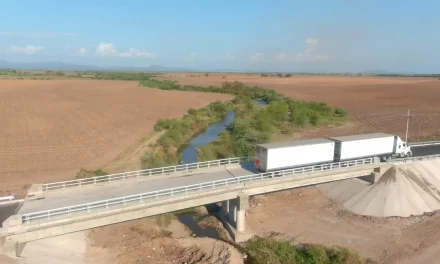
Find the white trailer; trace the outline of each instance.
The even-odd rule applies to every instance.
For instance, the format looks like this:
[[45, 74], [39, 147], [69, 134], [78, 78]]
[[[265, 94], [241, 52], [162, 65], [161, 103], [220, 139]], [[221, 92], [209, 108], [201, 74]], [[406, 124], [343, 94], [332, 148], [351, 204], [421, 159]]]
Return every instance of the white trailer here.
[[365, 134], [328, 138], [335, 142], [335, 148], [334, 155], [335, 161], [341, 161], [372, 157], [378, 157], [384, 160], [394, 157], [403, 157], [412, 155], [410, 147], [397, 136], [384, 133], [372, 133], [370, 134]]
[[295, 167], [311, 165], [315, 164], [333, 162], [334, 150], [335, 142], [328, 139], [319, 138], [315, 139], [301, 140], [286, 142], [280, 142], [264, 144], [257, 144], [255, 152], [255, 167], [261, 171], [268, 171], [285, 169]]

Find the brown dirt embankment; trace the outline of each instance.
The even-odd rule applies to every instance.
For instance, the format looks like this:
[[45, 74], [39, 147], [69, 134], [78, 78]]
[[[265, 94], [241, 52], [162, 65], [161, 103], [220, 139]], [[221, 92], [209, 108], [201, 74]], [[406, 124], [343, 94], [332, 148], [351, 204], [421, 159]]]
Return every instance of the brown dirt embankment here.
[[242, 264], [243, 261], [239, 252], [232, 246], [224, 242], [209, 238], [200, 238], [192, 237], [191, 232], [181, 223], [177, 220], [171, 220], [168, 226], [158, 226], [156, 219], [143, 219], [95, 229], [90, 231], [89, 235], [88, 262], [96, 264], [113, 263], [118, 264], [153, 263], [169, 264], [173, 263], [204, 264]]

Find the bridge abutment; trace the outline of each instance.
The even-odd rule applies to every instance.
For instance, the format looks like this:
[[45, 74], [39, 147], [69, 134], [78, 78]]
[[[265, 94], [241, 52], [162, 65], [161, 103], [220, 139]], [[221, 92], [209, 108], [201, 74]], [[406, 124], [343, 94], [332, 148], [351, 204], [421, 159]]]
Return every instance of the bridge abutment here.
[[380, 178], [381, 174], [381, 167], [376, 167], [378, 168], [374, 168], [374, 170], [370, 175], [364, 176], [359, 177], [359, 179], [363, 180], [371, 184], [375, 184], [376, 181]]
[[[9, 240], [5, 237], [1, 237], [0, 241], [1, 251], [3, 254], [16, 257], [20, 257], [23, 251], [26, 244], [26, 242], [18, 242], [13, 240]], [[9, 232], [13, 232], [21, 228], [22, 223], [23, 223], [21, 214], [16, 214], [18, 215], [12, 215], [2, 223], [2, 228], [8, 231]]]
[[235, 199], [227, 200], [222, 202], [221, 217], [227, 229], [235, 242], [242, 242], [247, 240], [253, 235], [246, 231], [245, 217], [246, 219], [246, 211], [249, 207], [249, 199], [248, 195], [240, 195]]

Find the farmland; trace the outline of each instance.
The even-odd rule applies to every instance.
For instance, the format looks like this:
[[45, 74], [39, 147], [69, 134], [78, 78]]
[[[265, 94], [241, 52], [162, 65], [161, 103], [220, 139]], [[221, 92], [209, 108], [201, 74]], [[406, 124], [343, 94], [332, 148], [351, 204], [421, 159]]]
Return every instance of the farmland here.
[[294, 76], [289, 78], [263, 77], [257, 74], [211, 74], [207, 76], [200, 74], [170, 73], [160, 78], [168, 80], [173, 80], [186, 85], [192, 84], [201, 86], [218, 85], [226, 81], [239, 81], [251, 85], [257, 85], [273, 89], [280, 93], [288, 96], [294, 100], [319, 101], [326, 102], [331, 106], [344, 108], [348, 112], [352, 122], [342, 127], [307, 130], [307, 135], [300, 133], [287, 136], [287, 140], [295, 138], [334, 135], [342, 135], [380, 131], [396, 134], [404, 138], [405, 134], [405, 120], [403, 116], [409, 108], [415, 116], [411, 119], [409, 129], [409, 141], [415, 141], [440, 136], [440, 97], [440, 82], [439, 78], [406, 77], [383, 77], [361, 76], [357, 77], [339, 76]]
[[[141, 140], [151, 132], [156, 121], [161, 118], [175, 118], [183, 116], [189, 108], [200, 108], [216, 100], [224, 100], [232, 98], [228, 95], [196, 93], [192, 92], [164, 91], [139, 87], [138, 82], [87, 80], [0, 80], [0, 179], [1, 193], [22, 194], [25, 187], [31, 184], [73, 178], [80, 168], [96, 168], [114, 159], [122, 152], [131, 146], [139, 144]], [[132, 162], [140, 163], [140, 159]]]

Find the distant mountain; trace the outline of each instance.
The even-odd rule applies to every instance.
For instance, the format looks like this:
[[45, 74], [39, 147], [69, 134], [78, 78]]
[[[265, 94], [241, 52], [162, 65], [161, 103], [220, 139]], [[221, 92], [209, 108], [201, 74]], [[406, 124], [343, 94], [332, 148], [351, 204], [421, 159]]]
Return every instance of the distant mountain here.
[[102, 67], [91, 65], [83, 65], [73, 64], [55, 61], [47, 62], [40, 62], [18, 63], [0, 60], [0, 69], [14, 69], [37, 70], [60, 70], [83, 71], [89, 70], [96, 71], [102, 71], [106, 70], [119, 71], [140, 71], [163, 72], [193, 72], [198, 70], [193, 70], [181, 68], [173, 67], [166, 67], [159, 65], [154, 65], [146, 67], [117, 66], [109, 67]]

